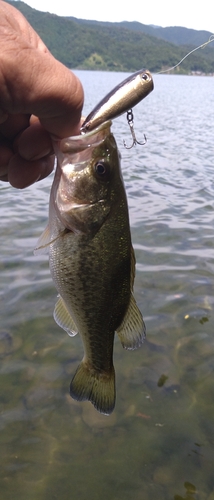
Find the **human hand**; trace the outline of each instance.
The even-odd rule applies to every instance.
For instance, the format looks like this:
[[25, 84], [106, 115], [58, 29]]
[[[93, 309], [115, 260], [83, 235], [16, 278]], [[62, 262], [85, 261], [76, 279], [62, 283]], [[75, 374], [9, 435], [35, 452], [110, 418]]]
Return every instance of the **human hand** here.
[[83, 90], [80, 82], [76, 76], [68, 69], [53, 57], [37, 34], [20, 12], [10, 5], [0, 0], [0, 87], [1, 91], [0, 96], [0, 180], [9, 181], [11, 185], [17, 188], [23, 188], [47, 176], [52, 171], [54, 164], [53, 142], [79, 133], [81, 112], [83, 103]]

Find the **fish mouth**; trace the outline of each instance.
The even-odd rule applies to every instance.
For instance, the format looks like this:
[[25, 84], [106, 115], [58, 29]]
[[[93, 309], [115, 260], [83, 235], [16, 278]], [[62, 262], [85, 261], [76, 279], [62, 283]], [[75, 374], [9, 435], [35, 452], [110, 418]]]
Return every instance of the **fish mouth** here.
[[104, 202], [104, 199], [99, 199], [101, 200], [97, 200], [90, 202], [92, 201], [85, 201], [81, 200], [76, 203], [74, 202], [69, 206], [73, 209], [83, 208], [87, 208], [95, 206], [96, 204], [100, 204]]
[[77, 136], [72, 136], [68, 138], [61, 140], [60, 144], [60, 148], [61, 152], [65, 154], [74, 153], [78, 154], [84, 150], [89, 150], [88, 156], [91, 154], [90, 149], [100, 145], [100, 143], [104, 141], [106, 134], [106, 130], [110, 129], [112, 123], [110, 119], [105, 121], [98, 126], [92, 130], [88, 131], [84, 131], [83, 124], [80, 130], [81, 134]]
[[64, 208], [61, 206], [60, 208], [58, 203], [58, 210], [65, 212], [75, 209], [76, 210], [83, 208], [85, 209], [90, 208], [98, 204], [100, 204], [104, 203], [105, 200], [104, 199], [100, 199], [100, 200], [91, 201], [87, 200], [79, 200], [67, 203], [68, 204], [64, 204]]

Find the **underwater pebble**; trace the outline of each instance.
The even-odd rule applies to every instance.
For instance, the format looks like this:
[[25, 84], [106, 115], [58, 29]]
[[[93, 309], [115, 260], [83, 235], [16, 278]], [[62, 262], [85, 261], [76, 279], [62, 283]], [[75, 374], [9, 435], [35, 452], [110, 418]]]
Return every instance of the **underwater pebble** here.
[[22, 382], [28, 382], [32, 381], [33, 378], [37, 372], [38, 368], [37, 366], [31, 365], [26, 367], [22, 374]]
[[4, 354], [8, 354], [8, 352], [11, 352], [12, 338], [9, 334], [9, 332], [5, 331], [0, 333], [0, 355]]
[[214, 500], [214, 491], [212, 491], [208, 497], [207, 500]]
[[6, 331], [0, 332], [0, 355], [7, 355], [17, 350], [21, 347], [22, 343], [22, 341], [20, 337], [11, 335], [11, 334], [8, 330], [4, 330]]
[[36, 405], [37, 406], [43, 407], [46, 406], [50, 406], [51, 403], [54, 397], [56, 397], [54, 390], [55, 389], [50, 388], [40, 387], [35, 387], [35, 388], [31, 390], [26, 394], [25, 395], [25, 404], [26, 408], [30, 409], [34, 409]]
[[114, 426], [116, 422], [116, 414], [115, 412], [110, 415], [109, 416], [98, 413], [95, 409], [91, 403], [85, 402], [87, 403], [81, 403], [83, 407], [82, 410], [82, 418], [86, 425], [88, 425], [90, 428], [101, 429], [108, 427]]
[[154, 482], [162, 485], [166, 485], [172, 483], [174, 479], [171, 474], [171, 471], [169, 467], [164, 466], [160, 466], [155, 470], [153, 478]]
[[129, 406], [125, 412], [124, 416], [126, 417], [130, 417], [136, 415], [136, 405], [133, 404], [129, 405]]
[[149, 495], [145, 490], [142, 491], [141, 487], [138, 495], [137, 492], [135, 493], [134, 500], [151, 500], [152, 497], [150, 496]]

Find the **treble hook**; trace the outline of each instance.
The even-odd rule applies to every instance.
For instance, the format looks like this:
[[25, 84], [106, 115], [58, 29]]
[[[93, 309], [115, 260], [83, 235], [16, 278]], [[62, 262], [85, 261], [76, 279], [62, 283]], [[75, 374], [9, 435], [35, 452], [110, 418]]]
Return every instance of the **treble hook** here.
[[145, 145], [147, 141], [145, 134], [144, 135], [144, 142], [140, 143], [142, 142], [137, 141], [136, 136], [134, 130], [134, 120], [133, 113], [132, 109], [131, 109], [127, 111], [127, 118], [128, 124], [130, 128], [131, 133], [133, 140], [133, 142], [131, 146], [129, 148], [126, 144], [126, 143], [125, 139], [123, 142], [126, 149], [131, 149], [134, 145], [138, 144], [141, 145]]

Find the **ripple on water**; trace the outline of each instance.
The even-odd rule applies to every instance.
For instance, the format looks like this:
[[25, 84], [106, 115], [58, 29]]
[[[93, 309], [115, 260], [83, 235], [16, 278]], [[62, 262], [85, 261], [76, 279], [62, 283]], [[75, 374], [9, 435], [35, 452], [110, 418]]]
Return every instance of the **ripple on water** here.
[[[74, 402], [69, 395], [69, 384], [83, 353], [79, 336], [71, 339], [55, 324], [52, 315], [57, 293], [51, 281], [46, 256], [33, 256], [37, 239], [47, 224], [48, 200], [52, 176], [24, 191], [19, 191], [2, 184], [0, 190], [1, 227], [0, 292], [1, 323], [0, 342], [0, 445], [2, 461], [0, 484], [2, 498], [53, 500], [53, 498], [80, 500], [111, 499], [175, 500], [188, 499], [213, 500], [213, 463], [214, 459], [213, 400], [214, 345], [213, 341], [214, 275], [214, 225], [213, 132], [210, 126], [210, 110], [214, 97], [213, 78], [154, 75], [155, 91], [133, 111], [136, 135], [140, 139], [146, 133], [147, 145], [127, 150], [123, 148], [123, 139], [129, 142], [129, 131], [124, 115], [114, 122], [113, 128], [122, 156], [122, 169], [128, 197], [132, 235], [136, 258], [135, 296], [146, 322], [147, 338], [141, 349], [135, 352], [124, 351], [116, 337], [114, 351], [117, 391], [116, 410], [110, 418], [97, 414], [91, 404]], [[126, 75], [77, 71], [86, 90], [86, 116], [97, 101]]]

